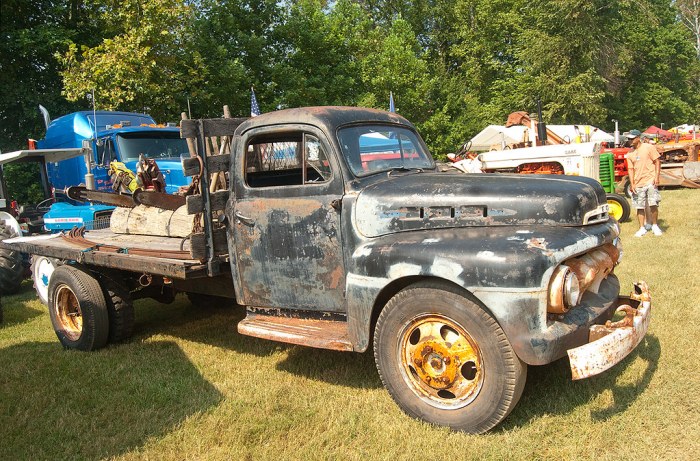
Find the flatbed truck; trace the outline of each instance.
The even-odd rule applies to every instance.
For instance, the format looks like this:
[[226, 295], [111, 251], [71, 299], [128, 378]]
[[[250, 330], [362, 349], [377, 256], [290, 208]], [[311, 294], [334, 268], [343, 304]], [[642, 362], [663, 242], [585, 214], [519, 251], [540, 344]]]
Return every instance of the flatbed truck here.
[[[195, 178], [200, 193], [187, 197], [186, 209], [193, 218], [193, 233], [187, 238], [127, 235], [104, 229], [59, 236], [10, 239], [0, 245], [59, 261], [49, 283], [49, 311], [58, 339], [68, 349], [93, 350], [130, 337], [133, 325], [133, 300], [145, 296], [168, 300], [175, 292], [186, 292], [194, 302], [239, 304], [247, 313], [237, 326], [240, 334], [307, 346], [353, 352], [373, 351], [382, 382], [401, 409], [410, 416], [461, 431], [481, 434], [505, 419], [521, 397], [529, 365], [545, 365], [568, 355], [574, 380], [599, 374], [622, 360], [640, 343], [649, 326], [651, 303], [648, 287], [641, 281], [629, 296], [622, 296], [614, 270], [621, 258], [620, 226], [608, 214], [606, 195], [599, 182], [585, 177], [490, 174], [450, 174], [438, 171], [429, 151], [411, 123], [395, 113], [348, 107], [314, 107], [282, 110], [248, 119], [183, 120], [180, 133], [194, 148], [194, 156], [183, 160], [183, 172]], [[230, 144], [230, 155], [205, 155], [210, 140]]]

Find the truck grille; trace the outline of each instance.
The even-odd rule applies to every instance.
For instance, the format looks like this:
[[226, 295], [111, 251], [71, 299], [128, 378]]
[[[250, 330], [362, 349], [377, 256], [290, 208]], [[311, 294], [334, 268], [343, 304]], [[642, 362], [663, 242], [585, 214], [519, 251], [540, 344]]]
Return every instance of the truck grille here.
[[109, 228], [110, 224], [110, 220], [113, 210], [106, 210], [102, 211], [99, 211], [94, 214], [94, 221], [86, 221], [83, 226], [88, 230], [96, 230]]

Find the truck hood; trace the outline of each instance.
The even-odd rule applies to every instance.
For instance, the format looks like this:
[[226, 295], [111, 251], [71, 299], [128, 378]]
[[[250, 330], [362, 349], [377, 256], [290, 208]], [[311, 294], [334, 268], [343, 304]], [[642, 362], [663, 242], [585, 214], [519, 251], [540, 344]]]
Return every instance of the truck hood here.
[[366, 187], [357, 197], [354, 217], [358, 231], [366, 237], [374, 237], [396, 232], [426, 229], [489, 226], [526, 226], [533, 225], [564, 226], [578, 226], [608, 221], [606, 194], [596, 180], [584, 177], [551, 175], [486, 174], [410, 173], [393, 173], [388, 179]]

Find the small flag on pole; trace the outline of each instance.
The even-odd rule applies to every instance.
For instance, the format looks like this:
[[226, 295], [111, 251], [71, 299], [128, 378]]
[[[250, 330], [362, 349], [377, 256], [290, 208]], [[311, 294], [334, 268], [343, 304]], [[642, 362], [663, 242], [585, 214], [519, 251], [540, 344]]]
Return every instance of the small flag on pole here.
[[393, 112], [392, 113], [396, 112], [395, 107], [393, 96], [393, 92], [390, 92], [390, 93], [389, 112]]
[[251, 87], [251, 117], [254, 117], [260, 115], [260, 110], [256, 97], [253, 87]]

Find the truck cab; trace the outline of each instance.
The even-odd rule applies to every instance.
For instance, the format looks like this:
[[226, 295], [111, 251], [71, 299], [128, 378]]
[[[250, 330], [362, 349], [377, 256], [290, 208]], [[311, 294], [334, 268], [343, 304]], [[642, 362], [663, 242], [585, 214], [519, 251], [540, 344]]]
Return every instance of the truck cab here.
[[[90, 172], [95, 175], [95, 186], [97, 190], [112, 191], [112, 184], [108, 172], [110, 162], [115, 160], [123, 163], [134, 173], [140, 156], [155, 159], [165, 179], [167, 193], [176, 193], [179, 187], [190, 184], [182, 174], [180, 159], [182, 155], [189, 155], [186, 141], [180, 138], [178, 128], [159, 125], [149, 115], [126, 112], [102, 111], [82, 111], [69, 114], [52, 121], [48, 126], [45, 138], [37, 142], [38, 149], [75, 148], [83, 147], [83, 142], [89, 142], [93, 154], [90, 160]], [[88, 170], [86, 159], [81, 158], [72, 159], [47, 165], [49, 180], [55, 188], [61, 189], [82, 183]]]

